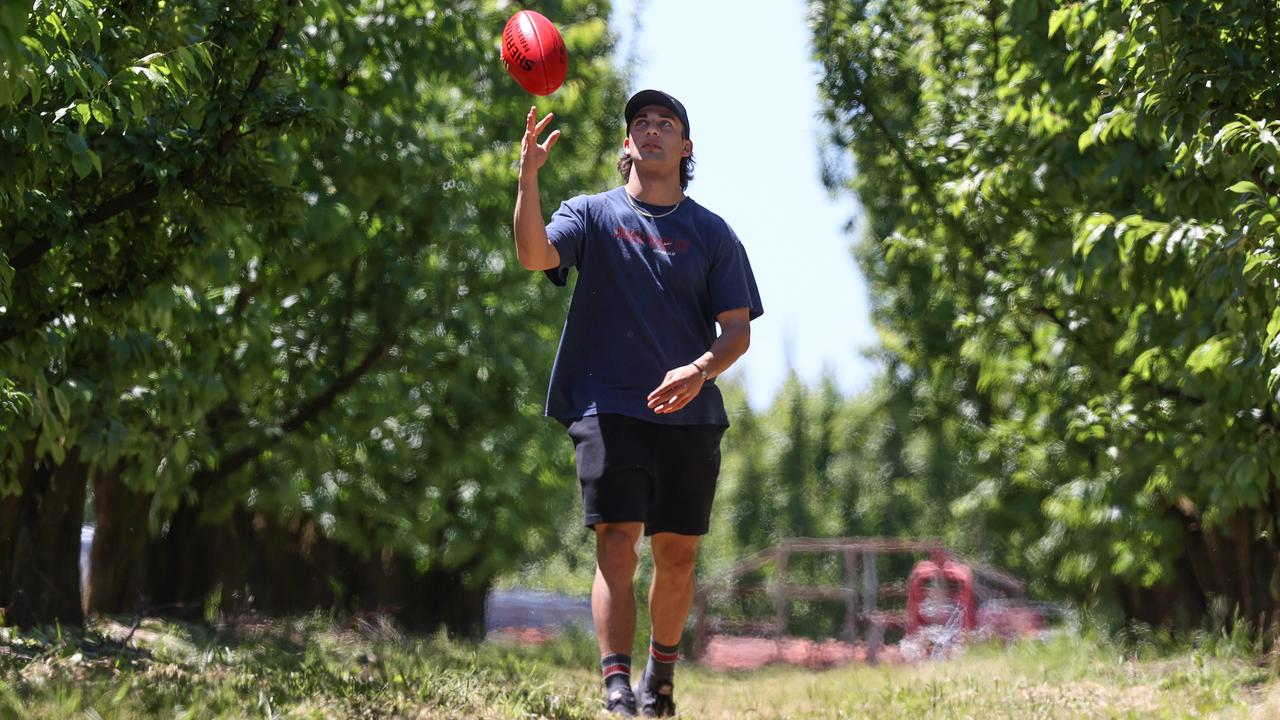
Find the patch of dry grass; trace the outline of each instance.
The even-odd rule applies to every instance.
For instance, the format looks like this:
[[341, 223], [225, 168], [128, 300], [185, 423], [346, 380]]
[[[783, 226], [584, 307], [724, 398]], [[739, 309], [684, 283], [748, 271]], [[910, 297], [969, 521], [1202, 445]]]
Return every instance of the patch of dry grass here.
[[[535, 647], [507, 641], [473, 644], [404, 636], [382, 622], [337, 626], [320, 618], [219, 628], [147, 620], [134, 632], [110, 622], [99, 622], [86, 633], [74, 636], [0, 630], [0, 717], [35, 718], [102, 717], [251, 718], [602, 718], [594, 639], [578, 634]], [[1280, 718], [1280, 688], [1268, 670], [1252, 659], [1220, 650], [1128, 653], [1111, 644], [1063, 637], [1050, 642], [972, 648], [960, 659], [909, 666], [847, 666], [823, 672], [778, 666], [742, 673], [715, 673], [687, 663], [677, 673], [677, 701], [685, 718], [1045, 718]]]
[[1245, 658], [1211, 657], [1191, 650], [1172, 658], [1143, 660], [1105, 644], [1062, 638], [1054, 641], [1010, 647], [990, 646], [971, 649], [964, 658], [943, 662], [879, 667], [849, 666], [820, 673], [779, 667], [743, 675], [716, 675], [684, 671], [678, 687], [683, 713], [696, 718], [1008, 718], [1249, 718], [1268, 711], [1260, 704], [1263, 692], [1275, 686], [1270, 672]]

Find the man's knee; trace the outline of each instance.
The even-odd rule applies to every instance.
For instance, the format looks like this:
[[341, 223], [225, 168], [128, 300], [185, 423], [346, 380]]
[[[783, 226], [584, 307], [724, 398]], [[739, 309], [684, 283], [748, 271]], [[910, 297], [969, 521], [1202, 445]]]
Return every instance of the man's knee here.
[[597, 561], [601, 571], [607, 575], [614, 573], [634, 573], [637, 562], [636, 545], [643, 528], [637, 523], [627, 523], [597, 526]]
[[698, 543], [696, 538], [692, 539], [674, 539], [670, 538], [660, 539], [656, 536], [653, 544], [654, 560], [656, 569], [662, 572], [680, 574], [692, 574], [696, 563]]

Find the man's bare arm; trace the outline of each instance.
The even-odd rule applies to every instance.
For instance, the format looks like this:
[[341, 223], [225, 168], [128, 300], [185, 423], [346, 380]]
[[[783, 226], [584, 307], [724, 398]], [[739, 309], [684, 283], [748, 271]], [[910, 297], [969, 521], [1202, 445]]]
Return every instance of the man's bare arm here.
[[538, 171], [546, 161], [550, 150], [559, 139], [560, 131], [554, 130], [544, 144], [538, 145], [537, 138], [553, 118], [553, 113], [549, 113], [539, 122], [536, 118], [536, 107], [532, 107], [527, 117], [526, 131], [521, 146], [519, 177], [513, 225], [518, 260], [525, 269], [535, 271], [557, 268], [560, 264], [559, 252], [549, 243], [541, 210], [538, 186]]
[[698, 395], [704, 383], [703, 372], [708, 379], [721, 374], [746, 352], [750, 344], [750, 310], [744, 307], [721, 312], [717, 317], [721, 331], [709, 350], [689, 364], [669, 371], [661, 384], [648, 397], [648, 407], [658, 414], [675, 412], [683, 408]]

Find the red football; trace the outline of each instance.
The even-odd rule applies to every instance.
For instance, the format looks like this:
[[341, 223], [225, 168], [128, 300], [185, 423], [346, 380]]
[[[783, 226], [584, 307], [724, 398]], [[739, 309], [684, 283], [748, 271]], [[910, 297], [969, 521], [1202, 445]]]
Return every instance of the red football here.
[[567, 51], [562, 37], [556, 27], [544, 16], [532, 10], [520, 10], [509, 19], [503, 31], [502, 58], [507, 71], [523, 89], [535, 95], [549, 95], [559, 88], [566, 78], [568, 66]]

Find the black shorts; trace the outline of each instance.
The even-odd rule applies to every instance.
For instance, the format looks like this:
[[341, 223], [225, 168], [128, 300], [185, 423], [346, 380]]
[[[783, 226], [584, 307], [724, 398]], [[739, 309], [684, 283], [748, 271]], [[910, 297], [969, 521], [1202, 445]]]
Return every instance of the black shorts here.
[[711, 510], [720, 467], [720, 442], [726, 428], [718, 425], [665, 425], [614, 414], [585, 417], [566, 423], [575, 447], [576, 466], [581, 485], [586, 527], [594, 527], [595, 523], [644, 522], [646, 535], [667, 532], [702, 536], [708, 532]]

